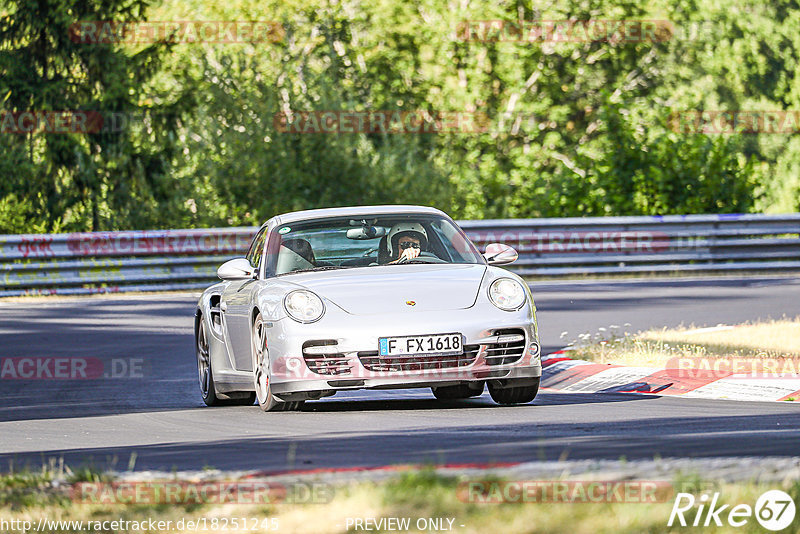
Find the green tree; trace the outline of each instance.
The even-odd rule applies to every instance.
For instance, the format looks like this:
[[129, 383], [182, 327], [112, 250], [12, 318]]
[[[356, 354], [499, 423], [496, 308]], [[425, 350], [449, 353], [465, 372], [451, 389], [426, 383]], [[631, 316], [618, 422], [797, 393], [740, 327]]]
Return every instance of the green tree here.
[[[749, 5], [734, 1], [665, 0], [645, 5], [631, 0], [579, 0], [545, 7], [516, 0], [465, 2], [373, 0], [238, 0], [216, 4], [195, 0], [148, 5], [143, 1], [19, 0], [0, 12], [0, 98], [6, 111], [84, 109], [138, 114], [140, 118], [121, 135], [1, 135], [0, 231], [22, 231], [20, 220], [42, 229], [100, 229], [255, 224], [278, 212], [315, 207], [386, 202], [431, 204], [462, 218], [524, 217], [797, 210], [800, 206], [800, 144], [786, 135], [733, 136], [692, 134], [670, 130], [669, 113], [685, 110], [799, 110], [800, 102], [796, 71], [800, 18], [796, 0], [778, 0]], [[144, 20], [264, 20], [280, 22], [286, 34], [282, 41], [226, 44], [84, 45], [68, 39], [70, 23], [82, 20]], [[489, 132], [452, 134], [291, 134], [278, 131], [272, 121], [277, 112], [318, 110], [436, 110], [474, 112], [490, 117]], [[550, 42], [463, 39], [464, 21], [669, 20], [672, 28], [659, 26], [657, 39]]]
[[119, 132], [103, 129], [89, 133], [48, 134], [40, 132], [2, 135], [0, 173], [10, 178], [0, 184], [0, 200], [16, 194], [32, 211], [31, 225], [53, 230], [100, 230], [171, 222], [163, 214], [174, 208], [176, 186], [170, 176], [170, 160], [177, 148], [174, 135], [177, 117], [189, 106], [184, 96], [147, 94], [147, 81], [159, 70], [159, 57], [168, 48], [159, 42], [133, 53], [117, 43], [87, 43], [75, 38], [73, 24], [83, 21], [134, 21], [143, 19], [148, 3], [141, 0], [105, 0], [101, 2], [79, 2], [64, 0], [19, 0], [12, 3], [0, 19], [0, 92], [5, 112], [79, 111], [96, 112], [106, 119], [113, 113], [131, 120], [131, 126]]
[[668, 131], [668, 115], [662, 115], [656, 123], [649, 127], [631, 117], [621, 105], [609, 103], [600, 110], [604, 130], [597, 159], [582, 157], [582, 166], [586, 171], [580, 182], [585, 185], [575, 197], [583, 199], [583, 214], [596, 216], [611, 215], [718, 213], [738, 213], [751, 211], [755, 200], [754, 158], [746, 158], [741, 151], [741, 139], [736, 137], [711, 137], [700, 134], [687, 134]]

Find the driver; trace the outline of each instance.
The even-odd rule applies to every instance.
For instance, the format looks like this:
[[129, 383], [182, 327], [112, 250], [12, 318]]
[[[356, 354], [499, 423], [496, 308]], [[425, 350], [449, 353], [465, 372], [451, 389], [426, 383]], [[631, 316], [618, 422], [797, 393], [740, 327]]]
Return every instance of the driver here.
[[419, 256], [421, 252], [426, 251], [428, 244], [427, 233], [422, 225], [418, 223], [398, 223], [392, 227], [387, 236], [387, 246], [389, 250], [389, 257], [394, 259], [388, 263], [393, 264], [403, 261], [409, 261]]

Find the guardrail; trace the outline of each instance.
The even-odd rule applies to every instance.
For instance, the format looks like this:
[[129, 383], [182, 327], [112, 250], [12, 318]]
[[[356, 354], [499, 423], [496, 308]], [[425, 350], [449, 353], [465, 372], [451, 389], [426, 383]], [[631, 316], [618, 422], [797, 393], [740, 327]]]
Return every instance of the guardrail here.
[[[520, 258], [509, 269], [527, 277], [631, 274], [637, 273], [763, 271], [800, 271], [800, 214], [782, 215], [706, 215], [495, 220], [461, 221], [460, 225], [480, 249], [490, 242], [506, 242], [519, 250]], [[0, 236], [0, 274], [3, 280], [0, 297], [33, 294], [80, 294], [137, 291], [200, 289], [214, 282], [217, 266], [230, 257], [245, 254], [256, 227], [231, 228]]]

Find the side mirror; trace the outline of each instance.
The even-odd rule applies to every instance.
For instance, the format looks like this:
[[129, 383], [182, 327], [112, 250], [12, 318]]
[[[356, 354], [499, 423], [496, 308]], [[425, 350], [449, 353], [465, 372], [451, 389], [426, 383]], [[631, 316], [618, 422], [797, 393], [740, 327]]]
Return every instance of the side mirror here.
[[518, 258], [518, 253], [514, 248], [505, 244], [493, 243], [487, 245], [483, 255], [490, 265], [506, 265], [515, 262]]
[[217, 271], [217, 276], [223, 280], [235, 280], [252, 279], [254, 275], [255, 270], [246, 258], [234, 258], [222, 264]]

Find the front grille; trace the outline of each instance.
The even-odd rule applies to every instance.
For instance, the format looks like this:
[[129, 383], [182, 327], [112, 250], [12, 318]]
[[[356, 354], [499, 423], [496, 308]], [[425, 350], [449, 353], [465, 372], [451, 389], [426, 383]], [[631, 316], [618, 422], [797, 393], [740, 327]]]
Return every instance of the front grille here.
[[485, 360], [487, 365], [491, 366], [496, 365], [501, 365], [514, 363], [520, 360], [524, 354], [526, 345], [524, 329], [500, 329], [492, 331], [492, 335], [498, 336], [513, 335], [521, 335], [522, 339], [518, 341], [506, 343], [493, 343], [485, 345], [486, 349]]
[[[325, 340], [321, 341], [310, 341], [303, 344], [303, 358], [309, 370], [317, 374], [328, 376], [333, 376], [347, 374], [351, 371], [347, 355], [339, 352], [336, 342], [332, 340]], [[307, 354], [305, 350], [311, 347], [321, 347], [330, 348], [329, 352], [324, 349], [322, 353]]]
[[382, 357], [377, 351], [357, 352], [358, 357], [362, 365], [368, 370], [378, 372], [399, 372], [429, 370], [450, 369], [466, 367], [474, 363], [478, 353], [479, 345], [464, 346], [464, 353], [455, 355], [418, 355]]

